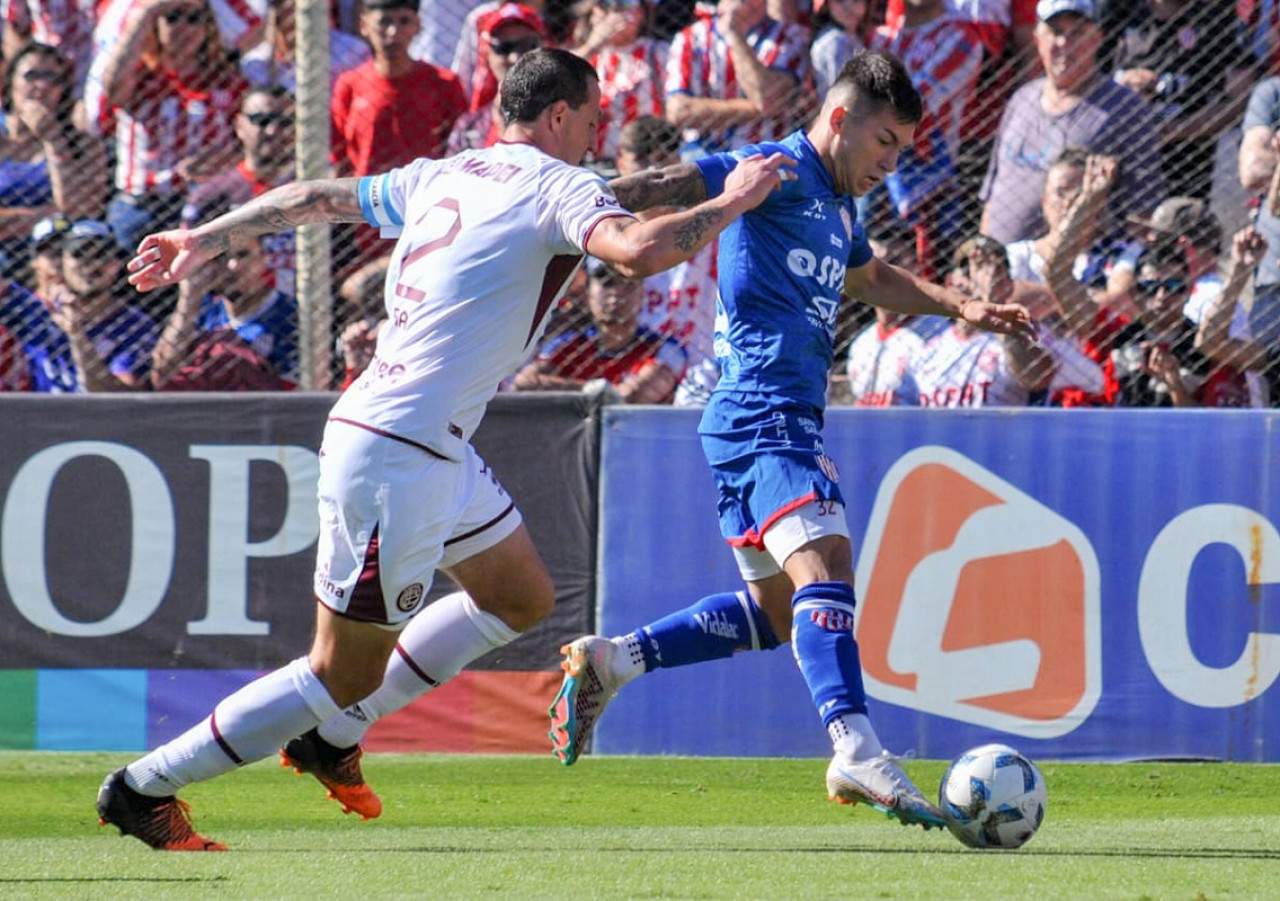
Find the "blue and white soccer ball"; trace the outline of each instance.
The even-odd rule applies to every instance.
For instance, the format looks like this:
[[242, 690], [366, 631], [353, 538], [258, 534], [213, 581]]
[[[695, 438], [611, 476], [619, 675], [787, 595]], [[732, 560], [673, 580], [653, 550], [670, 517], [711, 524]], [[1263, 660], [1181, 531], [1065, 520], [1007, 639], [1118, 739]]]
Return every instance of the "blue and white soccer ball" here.
[[939, 791], [939, 805], [951, 831], [962, 843], [975, 848], [1013, 849], [1021, 846], [1033, 836], [1043, 821], [1047, 798], [1045, 783], [1037, 767], [1015, 749], [1003, 744], [987, 744], [965, 752], [954, 761], [943, 776]]

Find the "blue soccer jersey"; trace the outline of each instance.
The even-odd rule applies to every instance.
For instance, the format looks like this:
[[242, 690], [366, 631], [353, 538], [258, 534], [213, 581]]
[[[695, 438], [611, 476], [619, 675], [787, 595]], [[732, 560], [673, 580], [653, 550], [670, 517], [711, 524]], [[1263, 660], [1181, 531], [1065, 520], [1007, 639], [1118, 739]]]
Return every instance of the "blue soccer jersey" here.
[[213, 295], [208, 295], [203, 299], [196, 326], [198, 333], [208, 333], [223, 328], [233, 328], [239, 337], [264, 359], [272, 364], [280, 378], [296, 385], [299, 380], [299, 325], [297, 303], [293, 297], [276, 289], [268, 299], [248, 316], [232, 320], [224, 304]]
[[719, 238], [717, 312], [715, 346], [722, 368], [720, 390], [765, 394], [820, 410], [824, 407], [828, 373], [833, 362], [835, 329], [846, 269], [867, 264], [873, 255], [851, 197], [837, 194], [834, 181], [806, 135], [798, 131], [779, 142], [757, 144], [697, 161], [710, 197], [722, 193], [727, 176], [742, 158], [755, 154], [785, 153], [798, 161], [789, 179], [764, 202], [728, 226]]

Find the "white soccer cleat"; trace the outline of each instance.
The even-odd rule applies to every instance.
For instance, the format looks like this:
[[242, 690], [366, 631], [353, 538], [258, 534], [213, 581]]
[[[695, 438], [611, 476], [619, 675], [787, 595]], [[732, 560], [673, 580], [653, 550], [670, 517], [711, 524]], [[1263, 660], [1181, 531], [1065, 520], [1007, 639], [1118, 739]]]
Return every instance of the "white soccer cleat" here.
[[923, 795], [898, 766], [894, 757], [886, 751], [873, 758], [857, 762], [837, 751], [827, 769], [826, 782], [830, 799], [843, 804], [867, 804], [898, 820], [904, 825], [920, 825], [925, 829], [942, 828], [947, 824], [940, 810]]
[[620, 684], [612, 675], [611, 663], [616, 647], [609, 639], [600, 636], [590, 635], [578, 639], [560, 649], [565, 658], [561, 663], [565, 676], [560, 689], [549, 709], [552, 725], [548, 734], [553, 746], [553, 754], [566, 766], [574, 764], [587, 744], [594, 726], [608, 704], [617, 694]]

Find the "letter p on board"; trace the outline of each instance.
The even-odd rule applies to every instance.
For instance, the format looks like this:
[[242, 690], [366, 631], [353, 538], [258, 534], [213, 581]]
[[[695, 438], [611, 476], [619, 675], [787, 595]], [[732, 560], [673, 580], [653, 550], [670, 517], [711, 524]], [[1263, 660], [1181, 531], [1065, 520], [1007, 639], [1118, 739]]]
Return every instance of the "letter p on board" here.
[[930, 445], [908, 452], [893, 465], [880, 484], [857, 566], [857, 631], [867, 689], [873, 697], [916, 710], [1034, 738], [1052, 738], [1068, 733], [1083, 723], [1101, 696], [1100, 574], [1093, 548], [1078, 526], [958, 452]]

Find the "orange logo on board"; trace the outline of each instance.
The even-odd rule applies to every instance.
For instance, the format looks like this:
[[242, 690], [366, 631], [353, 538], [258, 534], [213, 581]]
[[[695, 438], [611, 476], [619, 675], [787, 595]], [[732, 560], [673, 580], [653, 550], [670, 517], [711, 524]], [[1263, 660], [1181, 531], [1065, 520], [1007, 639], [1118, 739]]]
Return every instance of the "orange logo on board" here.
[[1068, 733], [1083, 723], [1101, 696], [1100, 579], [1098, 563], [1090, 542], [1073, 523], [966, 457], [948, 448], [929, 446], [906, 453], [883, 477], [857, 564], [857, 635], [869, 695], [917, 710], [1036, 738], [1050, 738]]

